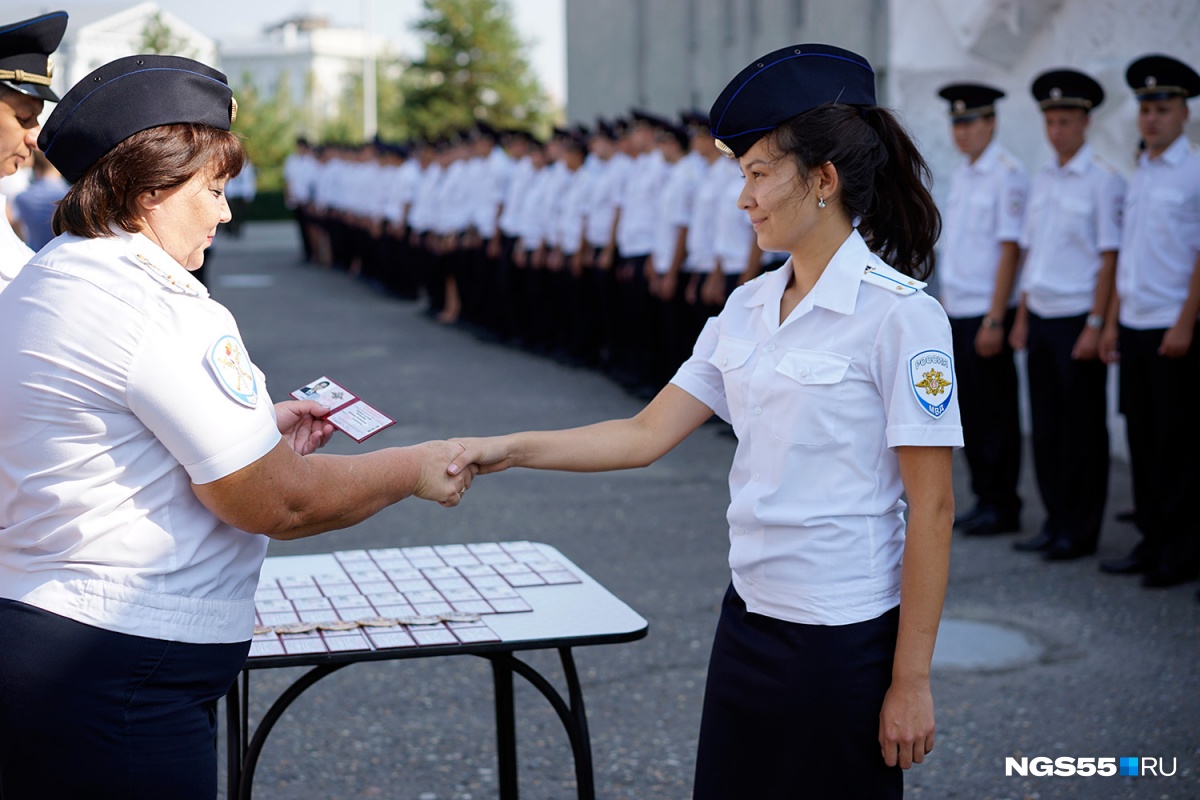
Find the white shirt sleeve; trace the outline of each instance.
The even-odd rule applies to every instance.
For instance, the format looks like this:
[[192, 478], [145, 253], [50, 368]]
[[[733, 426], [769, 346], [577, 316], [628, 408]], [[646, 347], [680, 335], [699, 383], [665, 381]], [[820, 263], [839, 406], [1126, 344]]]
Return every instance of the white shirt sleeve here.
[[205, 484], [229, 475], [266, 455], [281, 440], [262, 373], [251, 366], [256, 404], [250, 408], [224, 391], [208, 357], [212, 346], [225, 334], [241, 340], [235, 325], [222, 326], [212, 316], [200, 321], [180, 313], [167, 321], [150, 325], [130, 368], [126, 390], [128, 406], [186, 470], [194, 483]]
[[954, 369], [951, 329], [944, 311], [933, 297], [920, 293], [895, 304], [882, 321], [871, 357], [871, 371], [879, 390], [887, 420], [886, 433], [888, 447], [909, 446], [963, 446], [962, 429], [957, 400], [957, 376]]
[[712, 362], [719, 344], [719, 318], [709, 318], [696, 341], [692, 355], [678, 370], [671, 382], [690, 394], [713, 410], [723, 421], [730, 422], [731, 416], [726, 397], [722, 371]]

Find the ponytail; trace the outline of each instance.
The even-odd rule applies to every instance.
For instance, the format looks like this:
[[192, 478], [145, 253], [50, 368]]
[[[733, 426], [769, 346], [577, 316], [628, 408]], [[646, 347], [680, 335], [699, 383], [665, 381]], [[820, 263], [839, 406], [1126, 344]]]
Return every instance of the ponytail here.
[[934, 245], [941, 232], [941, 216], [928, 189], [930, 170], [908, 134], [890, 110], [875, 106], [852, 107], [844, 105], [826, 104], [786, 121], [773, 132], [773, 147], [799, 160], [802, 174], [829, 161], [837, 169], [841, 186], [840, 199], [846, 214], [860, 219], [859, 228], [871, 250], [889, 264], [910, 277], [925, 279], [933, 273], [935, 262]]

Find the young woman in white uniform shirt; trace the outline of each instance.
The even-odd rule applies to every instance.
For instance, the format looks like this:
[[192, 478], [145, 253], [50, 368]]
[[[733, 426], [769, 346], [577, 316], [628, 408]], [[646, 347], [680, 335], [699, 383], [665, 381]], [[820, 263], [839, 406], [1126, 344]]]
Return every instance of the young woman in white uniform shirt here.
[[952, 521], [951, 449], [961, 445], [949, 322], [937, 302], [922, 292], [940, 222], [925, 183], [928, 168], [890, 111], [875, 106], [873, 71], [863, 58], [838, 48], [800, 44], [759, 58], [732, 81], [712, 108], [713, 134], [746, 175], [739, 203], [752, 220], [761, 248], [791, 253], [784, 267], [739, 287], [699, 337], [692, 358], [638, 416], [575, 429], [466, 440], [451, 472], [476, 464], [484, 474], [514, 466], [594, 472], [652, 464], [715, 413], [732, 423], [739, 441], [730, 475], [729, 533], [732, 577], [714, 642], [701, 727], [694, 798], [893, 798], [902, 796], [901, 769], [921, 761], [934, 745], [930, 664], [945, 592]]

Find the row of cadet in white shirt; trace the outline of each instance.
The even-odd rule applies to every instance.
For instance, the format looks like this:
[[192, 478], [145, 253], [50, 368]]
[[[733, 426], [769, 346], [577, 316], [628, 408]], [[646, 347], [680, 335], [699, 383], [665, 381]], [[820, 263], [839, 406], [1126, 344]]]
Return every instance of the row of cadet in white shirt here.
[[1037, 171], [1031, 184], [1021, 163], [994, 140], [973, 164], [964, 159], [953, 175], [938, 266], [939, 298], [951, 317], [972, 317], [987, 314], [991, 301], [1001, 241], [1017, 241], [1026, 255], [1015, 291], [1025, 293], [1030, 311], [1051, 318], [1086, 315], [1092, 308], [1101, 252], [1119, 251], [1117, 275], [1121, 324], [1134, 329], [1167, 328], [1174, 324], [1184, 301], [1200, 241], [1200, 151], [1182, 135], [1156, 160], [1142, 154], [1128, 184], [1121, 171], [1086, 144], [1063, 166], [1052, 160]]
[[509, 156], [500, 146], [475, 144], [453, 147], [425, 165], [415, 156], [403, 160], [367, 149], [318, 157], [310, 153], [293, 153], [283, 168], [291, 205], [304, 205], [320, 214], [332, 211], [365, 222], [384, 222], [393, 230], [452, 235], [473, 230], [486, 240], [498, 233], [519, 240], [526, 250], [557, 249], [569, 257], [582, 247], [605, 248], [613, 237], [613, 221], [620, 209], [614, 242], [622, 257], [652, 255], [655, 270], [664, 275], [674, 260], [679, 228], [687, 226], [686, 259], [681, 266], [683, 272], [708, 273], [719, 262], [725, 275], [739, 275], [750, 264], [755, 243], [747, 214], [736, 206], [743, 180], [737, 163], [716, 153], [709, 158], [692, 150], [671, 164], [658, 147], [634, 157], [618, 150], [606, 158], [592, 153], [573, 171], [566, 157], [545, 165], [544, 155]]

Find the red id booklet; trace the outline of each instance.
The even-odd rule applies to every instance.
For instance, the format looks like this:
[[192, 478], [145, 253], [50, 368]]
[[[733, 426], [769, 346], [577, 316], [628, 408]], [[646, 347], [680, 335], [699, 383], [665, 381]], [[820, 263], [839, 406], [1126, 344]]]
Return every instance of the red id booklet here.
[[323, 376], [290, 393], [294, 398], [302, 400], [314, 400], [332, 411], [326, 418], [334, 426], [360, 443], [382, 430], [394, 424], [394, 420], [364, 402], [358, 397], [327, 377]]

